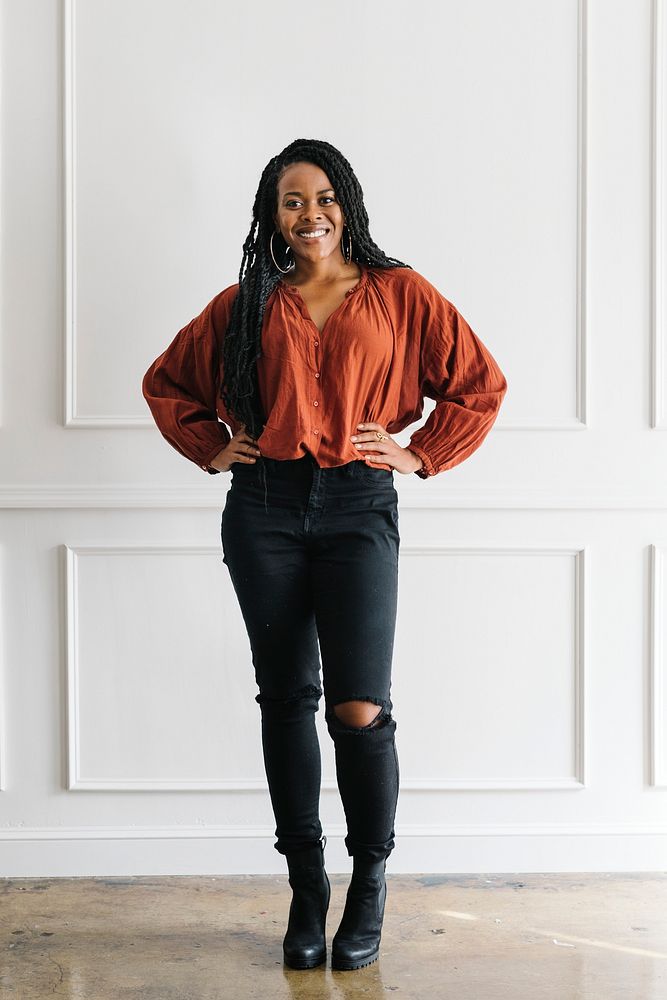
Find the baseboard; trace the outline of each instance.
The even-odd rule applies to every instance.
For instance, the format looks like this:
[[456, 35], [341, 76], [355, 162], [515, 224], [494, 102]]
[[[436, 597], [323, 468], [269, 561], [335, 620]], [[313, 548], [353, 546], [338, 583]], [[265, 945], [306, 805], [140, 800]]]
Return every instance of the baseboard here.
[[[0, 876], [7, 878], [53, 878], [66, 877], [258, 874], [285, 875], [285, 860], [275, 850], [273, 829], [265, 827], [71, 828], [4, 828], [0, 832]], [[643, 872], [667, 870], [667, 828], [663, 825], [600, 824], [538, 825], [531, 826], [457, 827], [397, 827], [396, 846], [386, 867], [389, 874], [468, 874], [590, 872]], [[327, 828], [326, 864], [330, 873], [348, 873], [352, 867], [344, 843], [344, 828]]]

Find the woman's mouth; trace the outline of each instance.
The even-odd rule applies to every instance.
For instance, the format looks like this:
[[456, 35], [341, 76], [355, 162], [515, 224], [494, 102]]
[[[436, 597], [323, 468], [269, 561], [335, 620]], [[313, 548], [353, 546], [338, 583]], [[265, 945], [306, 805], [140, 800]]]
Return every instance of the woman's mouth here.
[[323, 227], [317, 229], [298, 232], [297, 236], [302, 239], [313, 242], [324, 238], [328, 233], [328, 229]]

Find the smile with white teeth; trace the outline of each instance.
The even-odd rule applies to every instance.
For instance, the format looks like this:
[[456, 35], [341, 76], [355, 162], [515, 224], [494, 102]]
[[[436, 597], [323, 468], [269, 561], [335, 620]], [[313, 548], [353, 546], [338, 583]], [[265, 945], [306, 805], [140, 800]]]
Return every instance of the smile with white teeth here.
[[317, 238], [321, 237], [325, 235], [327, 231], [326, 229], [316, 229], [318, 230], [300, 232], [298, 235], [302, 237], [308, 239]]

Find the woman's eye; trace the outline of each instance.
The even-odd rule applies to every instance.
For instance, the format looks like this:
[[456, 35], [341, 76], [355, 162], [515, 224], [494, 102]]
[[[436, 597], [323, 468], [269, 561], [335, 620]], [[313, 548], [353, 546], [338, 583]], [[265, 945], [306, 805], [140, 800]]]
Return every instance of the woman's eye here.
[[[292, 199], [285, 203], [285, 207], [289, 208], [297, 204], [301, 204], [293, 199]], [[325, 196], [319, 200], [323, 201], [330, 202], [336, 201], [334, 197], [329, 196]]]

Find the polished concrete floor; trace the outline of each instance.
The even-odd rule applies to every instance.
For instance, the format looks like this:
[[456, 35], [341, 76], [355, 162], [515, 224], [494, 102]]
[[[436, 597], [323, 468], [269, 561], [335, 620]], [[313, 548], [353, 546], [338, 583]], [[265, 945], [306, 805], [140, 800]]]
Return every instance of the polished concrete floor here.
[[[349, 998], [419, 1000], [667, 1000], [667, 872], [636, 874], [388, 876], [388, 896], [380, 959], [372, 966], [353, 972], [332, 972], [329, 965], [302, 972], [283, 969], [281, 944], [291, 892], [285, 877], [259, 876], [40, 879], [0, 879], [0, 996], [5, 1000], [34, 1000], [49, 997], [89, 1000], [212, 1000]], [[328, 922], [329, 943], [341, 916], [348, 876], [331, 875], [332, 899]]]

